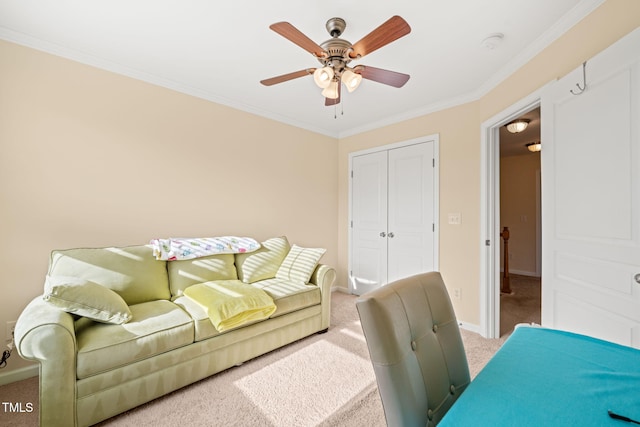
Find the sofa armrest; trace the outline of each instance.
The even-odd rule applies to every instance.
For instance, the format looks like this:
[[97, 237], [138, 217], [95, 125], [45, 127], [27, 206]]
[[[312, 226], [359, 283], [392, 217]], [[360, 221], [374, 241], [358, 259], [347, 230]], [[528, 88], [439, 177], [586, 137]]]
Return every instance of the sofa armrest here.
[[40, 425], [54, 426], [63, 425], [75, 425], [76, 415], [76, 343], [73, 316], [46, 302], [40, 296], [29, 303], [20, 316], [16, 324], [15, 337], [16, 349], [22, 358], [40, 363], [40, 375], [39, 379], [40, 389]]
[[331, 290], [331, 289], [336, 277], [336, 273], [333, 268], [323, 264], [319, 264], [316, 268], [310, 279], [309, 283], [317, 285], [320, 289], [321, 293], [322, 313], [322, 325], [323, 329], [328, 329], [330, 321]]
[[323, 264], [318, 264], [311, 277], [308, 283], [314, 284], [320, 287], [322, 293], [329, 292], [331, 291], [331, 288], [336, 278], [336, 273], [333, 268]]

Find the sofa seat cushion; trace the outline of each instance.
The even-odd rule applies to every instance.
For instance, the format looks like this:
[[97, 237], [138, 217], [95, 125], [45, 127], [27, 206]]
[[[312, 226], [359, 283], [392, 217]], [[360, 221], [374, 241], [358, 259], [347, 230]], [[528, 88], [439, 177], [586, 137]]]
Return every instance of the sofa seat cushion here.
[[193, 321], [185, 311], [177, 305], [167, 300], [158, 300], [129, 306], [133, 317], [128, 323], [119, 325], [94, 322], [86, 318], [81, 318], [76, 321], [76, 337], [78, 350], [77, 363], [77, 378], [81, 379], [160, 354], [176, 348], [191, 344], [194, 340], [194, 326]]
[[194, 326], [195, 341], [201, 341], [205, 339], [213, 337], [220, 334], [220, 332], [216, 330], [207, 313], [200, 305], [187, 296], [183, 295], [175, 299], [174, 303], [179, 306], [193, 318]]
[[[271, 318], [321, 303], [321, 295], [319, 286], [296, 283], [278, 279], [270, 279], [253, 283], [252, 285], [263, 290], [273, 299], [276, 306], [276, 310], [271, 316]], [[199, 341], [213, 337], [221, 334], [213, 325], [207, 313], [202, 307], [187, 296], [182, 296], [173, 301], [191, 315], [194, 321], [195, 327], [195, 340]]]
[[320, 289], [317, 285], [301, 283], [300, 282], [274, 278], [253, 283], [252, 285], [264, 290], [273, 299], [277, 309], [271, 317], [275, 317], [297, 310], [321, 303], [321, 294]]

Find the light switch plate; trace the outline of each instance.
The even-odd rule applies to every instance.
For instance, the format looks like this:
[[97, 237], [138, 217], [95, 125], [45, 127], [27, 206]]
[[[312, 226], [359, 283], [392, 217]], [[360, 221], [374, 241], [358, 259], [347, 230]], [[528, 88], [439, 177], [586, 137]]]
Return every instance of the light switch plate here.
[[448, 223], [452, 225], [457, 225], [461, 224], [461, 214], [459, 213], [449, 213], [448, 216]]

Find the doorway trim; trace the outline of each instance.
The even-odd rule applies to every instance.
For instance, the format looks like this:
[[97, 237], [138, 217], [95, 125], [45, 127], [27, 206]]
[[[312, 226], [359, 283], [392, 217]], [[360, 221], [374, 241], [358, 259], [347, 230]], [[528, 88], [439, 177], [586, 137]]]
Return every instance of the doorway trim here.
[[480, 216], [481, 237], [480, 242], [480, 334], [486, 338], [500, 338], [500, 332], [500, 183], [499, 128], [527, 112], [541, 105], [541, 95], [552, 82], [550, 82], [524, 98], [485, 121], [481, 125], [481, 170], [480, 191], [481, 195]]

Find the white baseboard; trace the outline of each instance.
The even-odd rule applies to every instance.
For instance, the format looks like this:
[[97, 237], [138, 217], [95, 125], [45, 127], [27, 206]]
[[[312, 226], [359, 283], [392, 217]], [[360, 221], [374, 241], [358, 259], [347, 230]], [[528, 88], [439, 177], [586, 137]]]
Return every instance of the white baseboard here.
[[[535, 272], [519, 270], [515, 270], [511, 269], [510, 268], [509, 273], [512, 274], [524, 276], [535, 277], [540, 277], [538, 276], [540, 275]], [[501, 272], [502, 273], [503, 273], [502, 269]]]
[[331, 292], [340, 292], [349, 294], [350, 293], [348, 288], [346, 287], [338, 286], [334, 286], [331, 288]]
[[39, 375], [39, 365], [35, 365], [29, 366], [13, 370], [3, 374], [0, 370], [0, 386], [8, 384], [30, 378]]
[[472, 324], [465, 322], [458, 321], [460, 328], [464, 329], [468, 331], [476, 333], [481, 335], [480, 328], [478, 325]]

